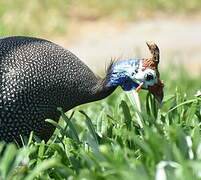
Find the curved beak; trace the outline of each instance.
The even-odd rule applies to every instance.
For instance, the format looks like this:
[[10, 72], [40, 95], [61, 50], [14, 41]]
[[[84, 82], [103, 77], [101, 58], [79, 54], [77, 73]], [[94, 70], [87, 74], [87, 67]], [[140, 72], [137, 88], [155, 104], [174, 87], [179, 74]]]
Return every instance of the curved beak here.
[[151, 94], [153, 94], [156, 99], [161, 103], [163, 99], [164, 94], [163, 91], [164, 85], [160, 80], [158, 83], [152, 86], [149, 86], [148, 89]]

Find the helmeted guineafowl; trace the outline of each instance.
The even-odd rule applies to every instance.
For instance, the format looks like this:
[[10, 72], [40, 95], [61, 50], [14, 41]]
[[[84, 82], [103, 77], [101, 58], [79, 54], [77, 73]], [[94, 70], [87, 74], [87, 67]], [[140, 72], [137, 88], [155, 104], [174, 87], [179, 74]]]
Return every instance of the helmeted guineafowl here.
[[111, 94], [119, 84], [125, 90], [129, 90], [137, 88], [149, 89], [157, 98], [161, 100], [163, 96], [163, 86], [159, 78], [158, 68], [159, 52], [158, 47], [154, 44], [148, 44], [152, 54], [152, 57], [148, 59], [129, 59], [113, 63], [108, 69], [106, 77], [102, 79], [98, 77], [77, 57], [69, 51], [49, 41], [42, 39], [27, 37], [16, 36], [12, 37], [0, 38], [0, 123], [0, 139], [9, 142], [16, 140], [19, 141], [20, 135], [28, 136], [32, 130], [38, 136], [46, 141], [51, 137], [55, 129], [50, 123], [44, 121], [48, 118], [58, 121], [59, 115], [57, 111], [57, 107], [61, 107], [66, 111], [78, 105], [89, 102], [99, 100]]

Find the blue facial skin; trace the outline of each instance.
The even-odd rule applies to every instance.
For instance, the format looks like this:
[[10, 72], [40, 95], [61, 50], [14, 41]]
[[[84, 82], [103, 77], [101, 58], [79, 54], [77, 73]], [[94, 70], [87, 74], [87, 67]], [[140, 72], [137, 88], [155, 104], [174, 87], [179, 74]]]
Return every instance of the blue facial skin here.
[[109, 79], [108, 80], [107, 86], [121, 86], [124, 91], [128, 91], [134, 89], [136, 89], [139, 85], [138, 83], [134, 82], [132, 77], [134, 77], [138, 70], [140, 65], [140, 62], [144, 59], [127, 59], [125, 60], [124, 60], [114, 63], [111, 68], [109, 73], [110, 75]]

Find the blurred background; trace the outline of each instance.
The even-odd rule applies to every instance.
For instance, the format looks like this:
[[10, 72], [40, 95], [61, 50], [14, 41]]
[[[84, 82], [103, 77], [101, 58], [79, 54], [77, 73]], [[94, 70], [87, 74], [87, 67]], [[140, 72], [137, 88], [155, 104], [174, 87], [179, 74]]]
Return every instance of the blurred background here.
[[161, 51], [161, 67], [164, 68], [169, 64], [173, 64], [177, 66], [184, 66], [191, 75], [198, 75], [201, 71], [201, 0], [119, 0], [28, 0], [0, 0], [0, 36], [21, 35], [25, 35], [38, 37], [47, 39], [59, 44], [73, 52], [95, 71], [99, 73], [104, 71], [111, 59], [118, 58], [141, 58], [149, 56], [148, 50], [144, 41], [153, 41], [158, 44]]

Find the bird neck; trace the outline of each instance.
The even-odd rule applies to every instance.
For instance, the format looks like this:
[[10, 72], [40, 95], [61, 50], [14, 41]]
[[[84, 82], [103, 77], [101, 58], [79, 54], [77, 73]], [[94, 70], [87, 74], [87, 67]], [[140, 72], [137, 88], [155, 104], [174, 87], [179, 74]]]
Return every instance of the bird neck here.
[[108, 71], [107, 78], [106, 86], [108, 87], [121, 86], [121, 87], [124, 91], [128, 91], [134, 89], [139, 86], [136, 82], [131, 79], [130, 76], [135, 69], [137, 70], [139, 67], [142, 61], [142, 59], [125, 59], [127, 60], [120, 61], [112, 64]]
[[[64, 104], [57, 106], [60, 107], [60, 106], [63, 107], [64, 111], [67, 111], [79, 105], [96, 101], [100, 100], [108, 96], [115, 90], [117, 86], [109, 86], [111, 87], [106, 86], [107, 78], [108, 77], [101, 79], [103, 78], [96, 77], [94, 73], [91, 78], [92, 80], [93, 81], [88, 84], [87, 82], [86, 85], [87, 85], [84, 89], [80, 88], [81, 90], [78, 96], [76, 93], [75, 93], [73, 97], [73, 102], [71, 98], [70, 99], [66, 98], [63, 99], [65, 99]], [[65, 93], [68, 94], [68, 92]]]
[[108, 76], [106, 76], [106, 77], [102, 79], [103, 78], [99, 78], [96, 85], [92, 88], [92, 94], [93, 94], [92, 96], [94, 100], [100, 100], [110, 95], [117, 87], [117, 85], [111, 86], [107, 86], [108, 78]]

